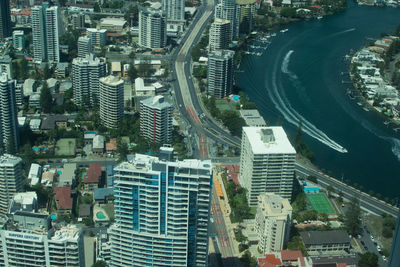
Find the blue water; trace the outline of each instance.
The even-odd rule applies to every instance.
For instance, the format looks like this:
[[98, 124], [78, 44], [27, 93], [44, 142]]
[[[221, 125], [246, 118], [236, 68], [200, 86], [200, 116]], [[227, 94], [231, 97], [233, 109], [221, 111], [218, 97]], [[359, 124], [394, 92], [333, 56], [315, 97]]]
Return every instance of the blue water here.
[[[373, 112], [367, 112], [346, 96], [346, 91], [351, 85], [342, 81], [349, 81], [349, 76], [340, 72], [348, 72], [348, 62], [343, 59], [352, 50], [356, 50], [371, 42], [371, 38], [379, 38], [381, 33], [393, 31], [400, 22], [400, 9], [359, 6], [349, 0], [349, 7], [345, 12], [319, 20], [296, 23], [288, 27], [289, 31], [285, 33], [277, 32], [277, 36], [270, 38], [272, 42], [261, 56], [245, 56], [237, 76], [237, 83], [257, 105], [260, 112], [270, 125], [282, 124], [291, 139], [295, 135], [300, 119], [303, 124], [303, 139], [315, 154], [315, 164], [336, 177], [342, 177], [363, 186], [364, 191], [373, 190], [391, 198], [399, 196], [398, 191], [400, 184], [400, 135], [384, 124], [381, 115]], [[346, 148], [349, 153], [341, 153], [342, 148]], [[267, 45], [261, 43], [255, 45]]]
[[106, 218], [106, 217], [102, 211], [100, 211], [96, 213], [96, 218], [101, 220]]

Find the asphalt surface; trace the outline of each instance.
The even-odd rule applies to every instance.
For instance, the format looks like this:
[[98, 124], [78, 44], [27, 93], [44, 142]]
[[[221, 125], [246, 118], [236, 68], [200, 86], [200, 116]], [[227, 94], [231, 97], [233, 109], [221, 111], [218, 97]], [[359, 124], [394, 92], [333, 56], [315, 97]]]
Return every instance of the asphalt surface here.
[[307, 166], [296, 163], [295, 169], [297, 174], [301, 176], [306, 177], [311, 175], [317, 177], [319, 186], [326, 187], [329, 185], [333, 186], [337, 192], [342, 192], [345, 199], [350, 200], [354, 197], [356, 197], [359, 199], [361, 208], [370, 212], [380, 215], [383, 213], [389, 214], [396, 218], [398, 214], [398, 208], [395, 207], [383, 201], [369, 195], [361, 191], [347, 185], [337, 180], [311, 168]]

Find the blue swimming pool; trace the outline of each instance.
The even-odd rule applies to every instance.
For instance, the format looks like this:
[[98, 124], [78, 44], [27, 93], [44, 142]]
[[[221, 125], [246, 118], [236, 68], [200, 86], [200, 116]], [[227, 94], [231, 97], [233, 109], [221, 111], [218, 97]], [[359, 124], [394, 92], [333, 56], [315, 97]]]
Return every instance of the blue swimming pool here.
[[106, 217], [102, 211], [98, 211], [96, 214], [96, 218], [101, 220], [106, 219]]

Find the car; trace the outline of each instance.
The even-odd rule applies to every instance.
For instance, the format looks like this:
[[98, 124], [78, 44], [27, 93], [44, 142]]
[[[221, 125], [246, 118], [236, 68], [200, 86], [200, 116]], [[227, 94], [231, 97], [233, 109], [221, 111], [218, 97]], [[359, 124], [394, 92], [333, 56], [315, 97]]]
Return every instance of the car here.
[[345, 207], [345, 204], [343, 202], [341, 206], [344, 207]]
[[386, 257], [387, 256], [383, 255], [382, 258], [385, 262], [386, 261]]

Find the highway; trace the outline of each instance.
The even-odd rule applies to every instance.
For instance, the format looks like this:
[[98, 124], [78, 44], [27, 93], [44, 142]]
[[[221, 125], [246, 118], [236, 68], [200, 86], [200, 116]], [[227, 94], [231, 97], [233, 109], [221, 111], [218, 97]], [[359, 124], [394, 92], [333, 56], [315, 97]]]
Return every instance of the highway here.
[[[197, 144], [194, 155], [198, 155], [199, 159], [208, 159], [209, 155], [207, 137], [211, 138], [217, 142], [232, 145], [238, 145], [240, 142], [232, 143], [230, 134], [224, 131], [221, 136], [210, 133], [206, 128], [215, 128], [215, 134], [221, 129], [211, 122], [200, 120], [199, 115], [203, 113], [200, 107], [193, 84], [190, 68], [191, 58], [191, 49], [198, 41], [206, 27], [210, 18], [213, 13], [214, 4], [213, 0], [206, 0], [199, 9], [191, 25], [182, 39], [181, 46], [171, 55], [172, 71], [173, 80], [175, 80], [173, 84], [174, 91], [179, 111], [183, 118], [188, 121], [189, 127], [188, 126], [189, 137], [192, 144]], [[218, 198], [214, 187], [212, 192], [211, 211], [212, 213], [210, 227], [210, 236], [213, 241], [216, 252], [221, 254], [221, 261], [222, 265], [227, 267], [236, 266], [241, 266], [236, 257], [231, 238], [227, 229]], [[225, 136], [226, 140], [221, 137]]]
[[388, 213], [397, 218], [398, 212], [399, 209], [383, 201], [369, 195], [342, 182], [323, 173], [307, 166], [301, 164], [297, 162], [295, 168], [297, 175], [306, 177], [311, 175], [317, 177], [319, 186], [326, 187], [329, 185], [333, 186], [337, 192], [341, 192], [345, 195], [343, 197], [348, 200], [350, 200], [354, 197], [357, 197], [360, 201], [360, 205], [363, 209], [374, 213], [380, 215], [383, 213]]

